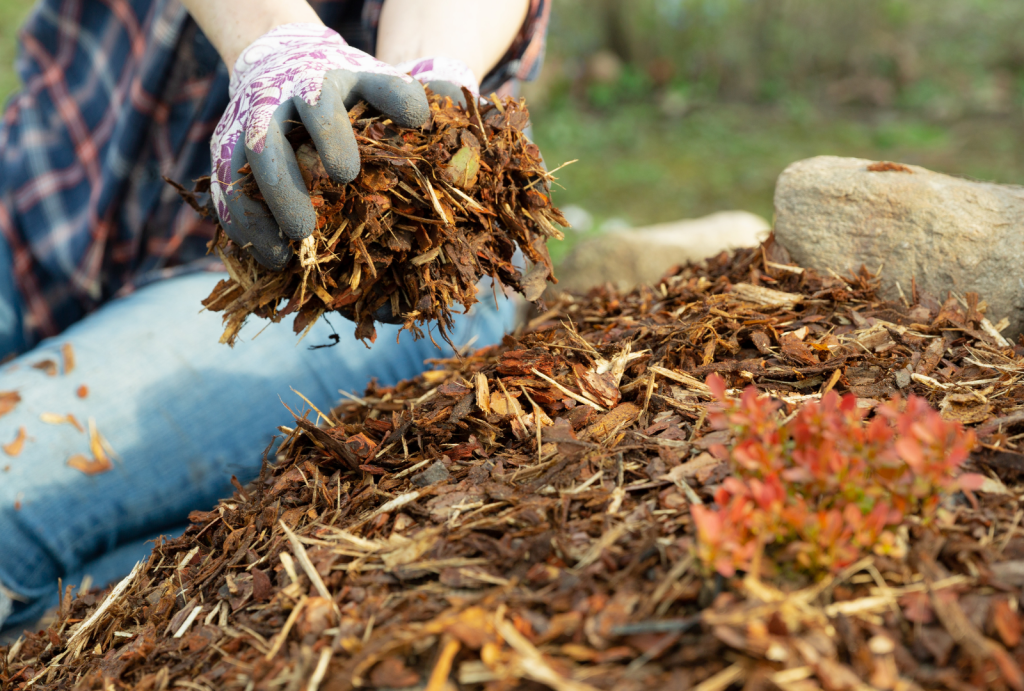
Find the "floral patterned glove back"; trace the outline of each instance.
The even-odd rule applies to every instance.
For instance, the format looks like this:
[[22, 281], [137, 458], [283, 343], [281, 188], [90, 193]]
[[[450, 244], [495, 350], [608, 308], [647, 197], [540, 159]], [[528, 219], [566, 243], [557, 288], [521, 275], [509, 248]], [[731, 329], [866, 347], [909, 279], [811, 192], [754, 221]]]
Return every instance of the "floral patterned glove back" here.
[[[228, 236], [241, 247], [246, 247], [261, 264], [279, 271], [293, 254], [288, 240], [303, 240], [315, 229], [316, 216], [292, 149], [285, 136], [289, 121], [301, 121], [310, 133], [329, 176], [340, 185], [352, 181], [360, 171], [358, 150], [346, 110], [362, 99], [403, 127], [424, 125], [430, 112], [422, 84], [400, 70], [348, 45], [337, 32], [320, 24], [290, 24], [277, 27], [250, 44], [236, 61], [230, 84], [230, 102], [210, 141], [213, 173], [211, 191], [219, 218]], [[249, 197], [239, 189], [239, 170], [248, 162], [266, 204]]]

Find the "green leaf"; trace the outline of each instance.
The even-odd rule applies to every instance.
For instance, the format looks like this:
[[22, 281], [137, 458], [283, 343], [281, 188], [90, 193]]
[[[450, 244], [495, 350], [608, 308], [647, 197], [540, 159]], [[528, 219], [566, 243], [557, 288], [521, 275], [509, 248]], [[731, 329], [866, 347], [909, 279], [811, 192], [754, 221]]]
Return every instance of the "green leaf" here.
[[452, 158], [446, 170], [451, 178], [452, 183], [466, 191], [471, 189], [477, 184], [477, 176], [480, 169], [480, 159], [478, 151], [470, 147], [462, 147]]

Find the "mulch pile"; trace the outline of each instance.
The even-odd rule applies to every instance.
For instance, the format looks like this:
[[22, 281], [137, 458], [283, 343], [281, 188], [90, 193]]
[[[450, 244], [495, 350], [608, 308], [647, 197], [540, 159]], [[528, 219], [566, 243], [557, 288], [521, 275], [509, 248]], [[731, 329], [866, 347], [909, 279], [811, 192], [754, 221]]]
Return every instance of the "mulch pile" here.
[[[368, 117], [365, 102], [349, 111], [362, 163], [360, 175], [349, 185], [337, 185], [328, 176], [306, 129], [300, 126], [289, 134], [316, 211], [319, 228], [305, 241], [292, 243], [296, 254], [282, 272], [268, 271], [219, 231], [210, 247], [224, 262], [230, 277], [220, 282], [203, 303], [210, 310], [223, 312], [225, 328], [221, 341], [233, 344], [250, 314], [277, 322], [293, 313], [295, 333], [303, 332], [326, 312], [339, 311], [357, 324], [356, 337], [373, 342], [376, 335], [374, 325], [382, 313], [420, 338], [423, 325], [437, 324], [443, 338], [451, 328], [452, 310], [458, 303], [467, 309], [477, 301], [476, 283], [485, 275], [535, 301], [554, 277], [546, 239], [564, 237], [558, 226], [569, 225], [551, 202], [548, 185], [553, 176], [546, 172], [538, 148], [523, 135], [530, 118], [524, 102], [508, 99], [481, 106], [467, 93], [468, 111], [446, 98], [430, 94], [431, 122], [422, 129], [402, 128], [381, 117]], [[532, 265], [525, 275], [510, 263], [518, 245]], [[253, 177], [247, 176], [240, 183], [251, 197], [262, 199]], [[199, 191], [207, 189], [209, 180], [199, 182]]]
[[[1024, 437], [1024, 349], [1008, 344], [985, 318], [976, 295], [937, 300], [908, 288], [905, 301], [880, 302], [871, 276], [824, 276], [786, 265], [786, 257], [770, 244], [668, 274], [659, 284], [622, 295], [606, 288], [550, 305], [518, 335], [391, 388], [372, 386], [330, 412], [313, 411], [292, 423], [260, 479], [208, 512], [197, 512], [185, 536], [158, 544], [150, 560], [108, 593], [64, 598], [56, 623], [1, 652], [3, 689], [396, 689], [700, 689], [1022, 689], [1020, 588], [1024, 583], [1019, 437]], [[853, 393], [870, 407], [897, 391], [924, 396], [946, 416], [974, 427], [981, 444], [970, 464], [990, 477], [982, 492], [946, 498], [947, 512], [932, 530], [908, 523], [905, 558], [869, 556], [845, 570], [818, 582], [709, 577], [693, 559], [692, 502], [708, 503], [730, 468], [704, 450], [729, 438], [706, 424], [709, 395], [702, 378], [716, 371], [735, 389], [752, 383], [785, 403], [784, 415], [827, 389]]]

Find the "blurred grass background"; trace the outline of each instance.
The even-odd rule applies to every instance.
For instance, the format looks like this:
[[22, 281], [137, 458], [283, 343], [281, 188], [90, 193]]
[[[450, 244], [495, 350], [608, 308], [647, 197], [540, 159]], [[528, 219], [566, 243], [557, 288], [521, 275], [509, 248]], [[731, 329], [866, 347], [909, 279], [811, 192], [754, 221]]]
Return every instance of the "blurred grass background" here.
[[[1007, 183], [1024, 184], [1024, 3], [999, 0], [555, 0], [547, 60], [541, 78], [524, 89], [533, 113], [534, 135], [551, 167], [578, 157], [579, 162], [556, 173], [565, 189], [556, 189], [558, 204], [571, 207], [582, 232], [698, 216], [724, 209], [745, 209], [771, 218], [774, 180], [789, 162], [825, 153], [909, 162], [952, 174]], [[0, 96], [6, 97], [18, 84], [13, 71], [16, 29], [32, 4], [26, 0], [0, 0]], [[581, 235], [570, 231], [570, 241], [552, 249], [556, 256]]]
[[0, 98], [5, 101], [8, 95], [18, 87], [18, 81], [14, 69], [14, 62], [16, 54], [16, 33], [31, 7], [32, 3], [26, 0], [0, 0]]
[[827, 154], [909, 162], [951, 174], [1005, 183], [1024, 184], [1024, 3], [1005, 0], [555, 0], [547, 62], [540, 79], [524, 89], [534, 116], [535, 136], [551, 166], [577, 157], [581, 161], [557, 173], [565, 189], [556, 191], [558, 204], [577, 206], [590, 214], [573, 213], [587, 227], [638, 225], [698, 216], [724, 209], [744, 209], [771, 218], [774, 182], [786, 165], [802, 158]]

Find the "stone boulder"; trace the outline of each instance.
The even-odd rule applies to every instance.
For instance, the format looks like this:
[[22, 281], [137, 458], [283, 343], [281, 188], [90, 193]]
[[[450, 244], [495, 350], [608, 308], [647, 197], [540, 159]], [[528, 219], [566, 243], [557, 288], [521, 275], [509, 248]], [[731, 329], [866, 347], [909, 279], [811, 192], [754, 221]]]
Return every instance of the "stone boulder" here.
[[692, 261], [699, 261], [716, 255], [724, 250], [756, 246], [766, 238], [770, 231], [770, 224], [760, 216], [742, 211], [726, 211], [695, 219], [685, 220], [619, 231], [611, 231], [579, 243], [562, 262], [556, 271], [559, 281], [556, 289], [577, 292], [583, 292], [596, 285], [610, 282], [623, 291], [640, 284], [656, 282], [670, 267]]
[[976, 291], [988, 305], [987, 317], [995, 325], [1005, 318], [1010, 323], [1002, 334], [1015, 339], [1024, 326], [1024, 188], [973, 181], [936, 173], [917, 166], [826, 156], [795, 162], [779, 176], [775, 194], [775, 237], [799, 265], [844, 274], [864, 266], [873, 272], [881, 270], [883, 294], [890, 299], [898, 299], [900, 288], [908, 296], [914, 279], [918, 288], [944, 300], [949, 291], [960, 294]]

